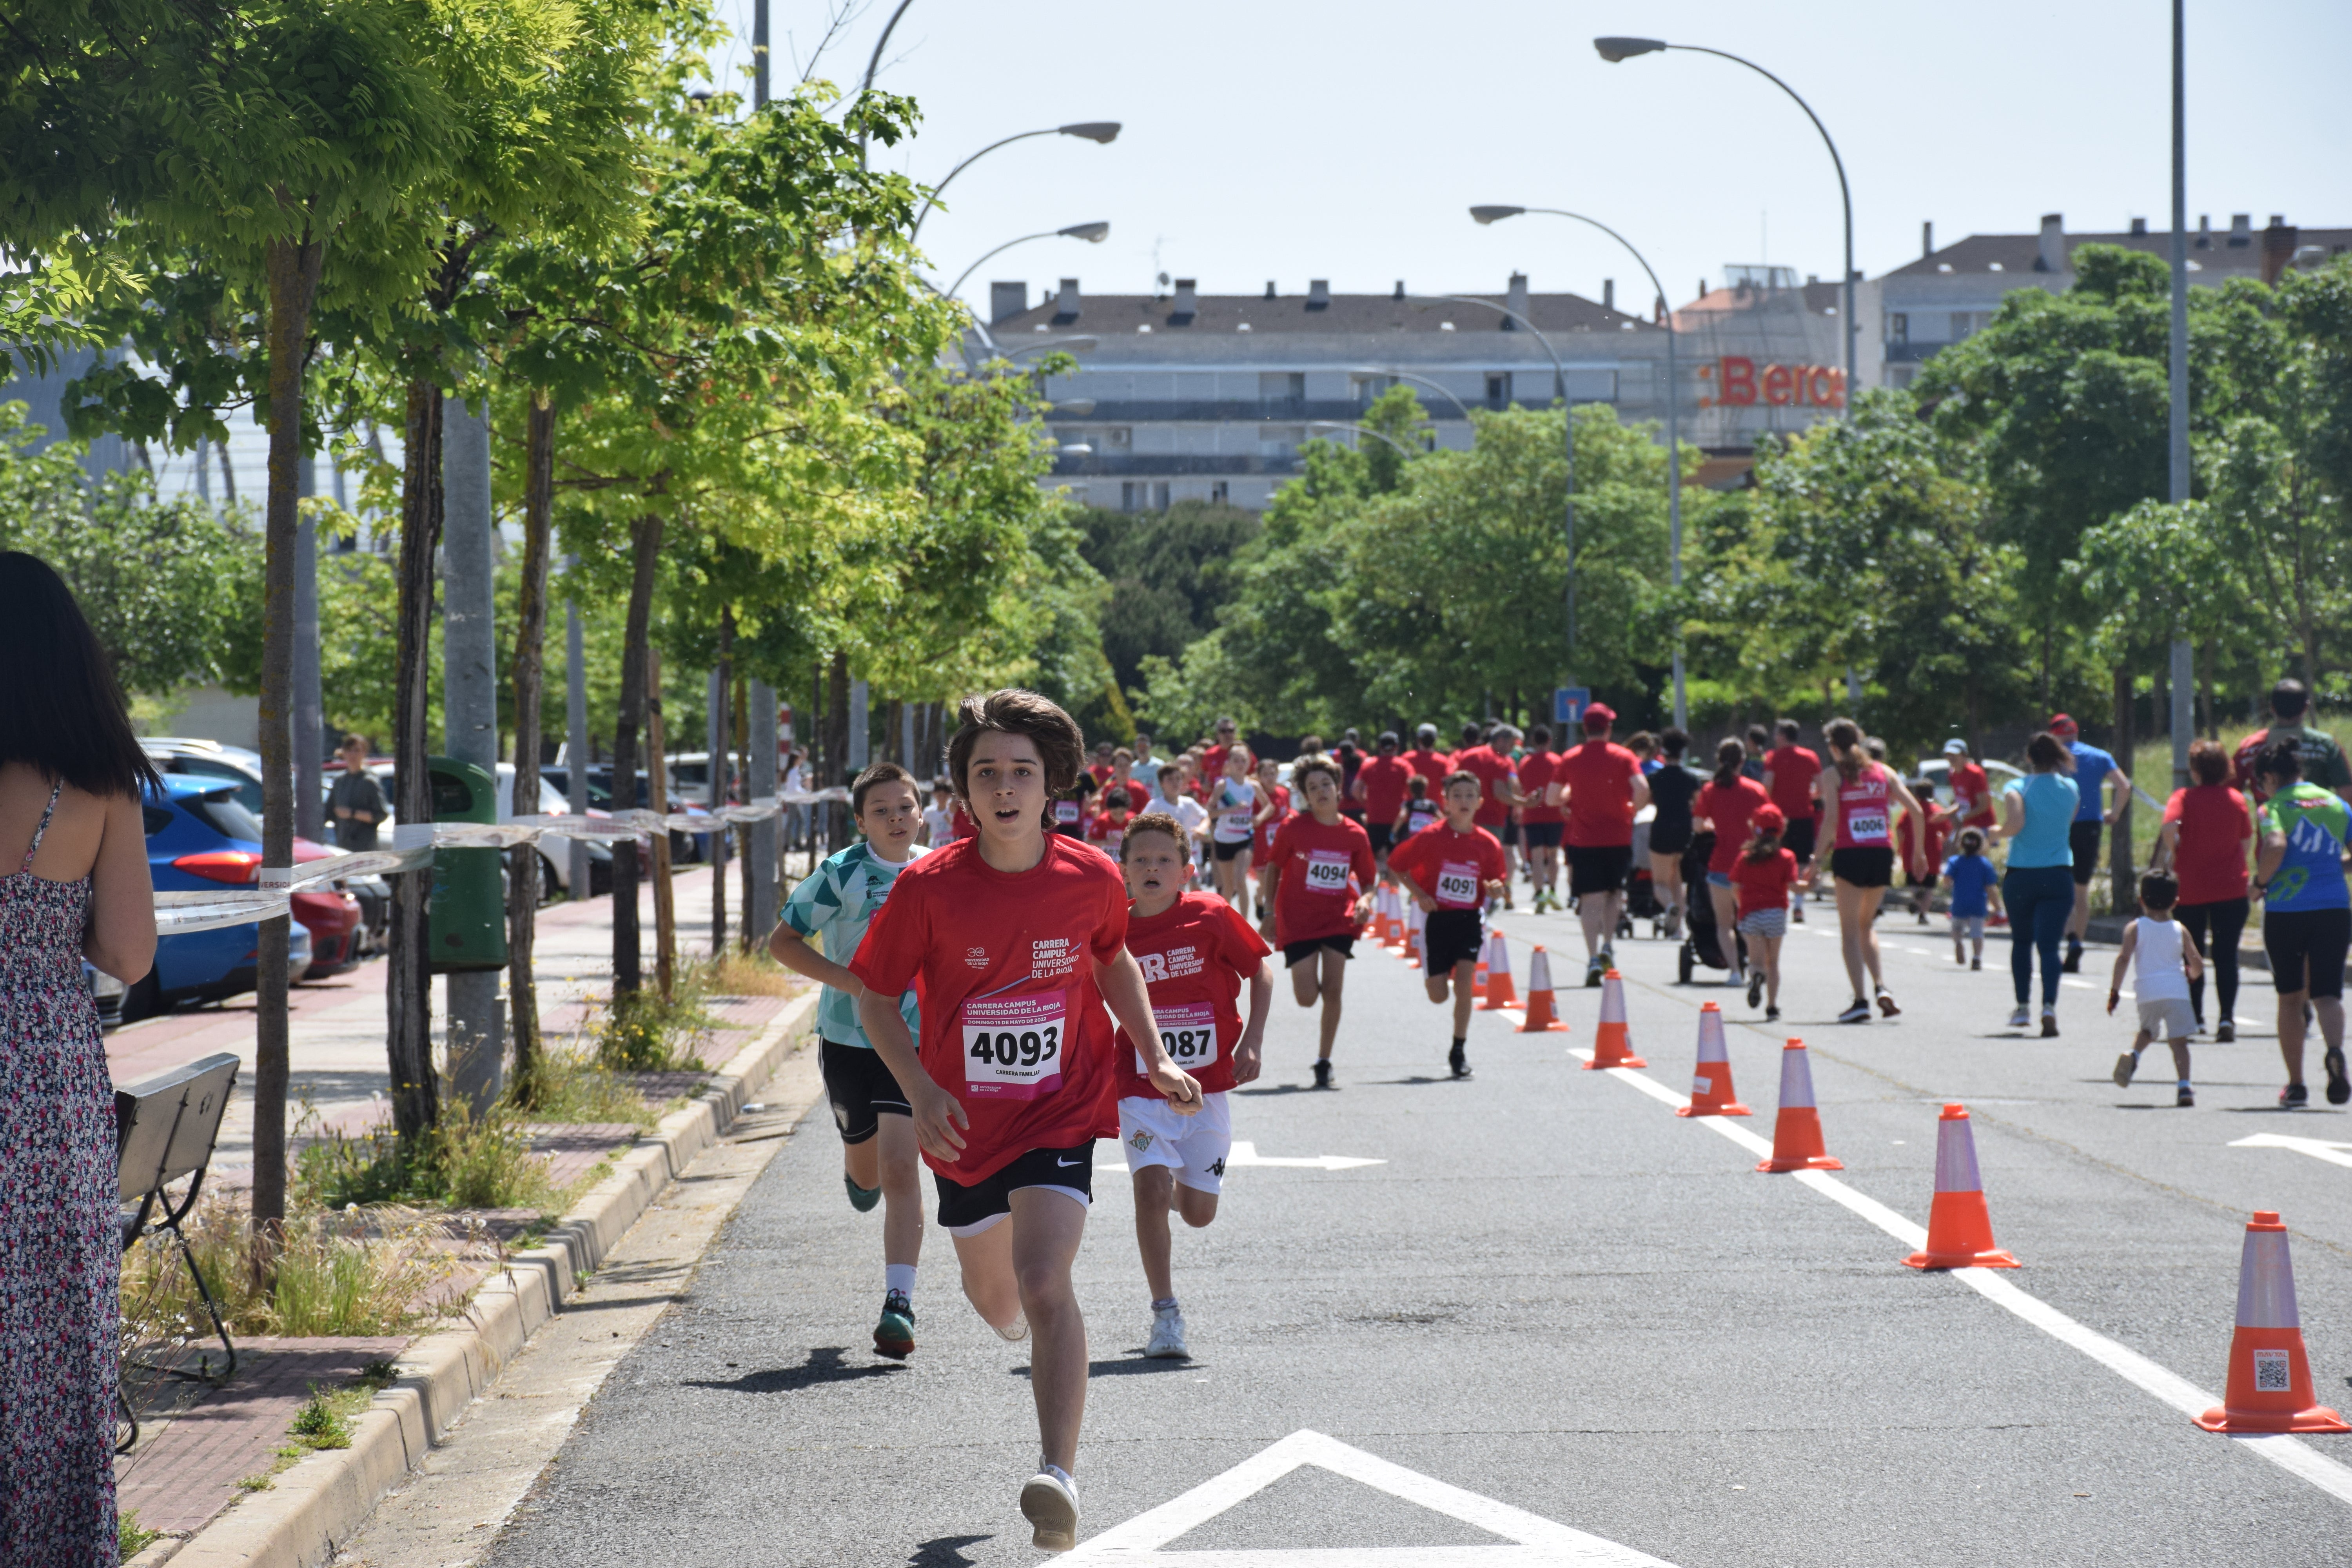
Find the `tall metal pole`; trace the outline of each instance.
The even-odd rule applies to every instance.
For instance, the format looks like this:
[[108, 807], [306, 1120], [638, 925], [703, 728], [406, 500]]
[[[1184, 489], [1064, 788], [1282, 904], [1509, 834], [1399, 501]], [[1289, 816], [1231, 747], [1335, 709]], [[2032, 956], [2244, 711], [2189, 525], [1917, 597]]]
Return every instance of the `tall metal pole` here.
[[[490, 431], [486, 396], [478, 409], [453, 398], [446, 405], [443, 453], [445, 479], [444, 572], [445, 747], [447, 755], [496, 774], [498, 746]], [[493, 970], [446, 974], [446, 1053], [452, 1086], [479, 1114], [503, 1088], [504, 1011], [499, 999], [500, 972]]]
[[[295, 551], [294, 634], [290, 734], [295, 782], [295, 831], [316, 843], [325, 840], [322, 763], [325, 753], [322, 710], [321, 662], [318, 611], [318, 558], [316, 521], [305, 511], [298, 522]], [[298, 494], [306, 500], [315, 495], [315, 460], [306, 454], [298, 464]]]
[[[1674, 327], [1670, 302], [1667, 306], [1667, 415], [1669, 441], [1670, 586], [1678, 592], [1683, 581], [1683, 532], [1680, 500], [1679, 408], [1679, 384], [1676, 345], [1678, 335]], [[1688, 723], [1684, 640], [1678, 620], [1674, 639], [1672, 664], [1675, 725], [1688, 733]]]
[[[779, 794], [777, 717], [778, 702], [774, 687], [755, 679], [748, 684], [750, 775], [745, 782], [746, 799], [770, 797]], [[782, 815], [756, 820], [751, 829], [751, 926], [756, 940], [773, 928], [778, 917], [778, 886], [782, 820]]]
[[[2172, 0], [2170, 316], [2168, 366], [2168, 500], [2177, 504], [2191, 499], [2192, 479], [2189, 437], [2189, 399], [2188, 366], [2188, 273], [2185, 181], [2185, 36], [2184, 0]], [[2189, 750], [2193, 731], [2194, 650], [2184, 627], [2176, 627], [2170, 649], [2172, 761], [2175, 788], [2189, 784]]]
[[765, 107], [770, 98], [770, 0], [754, 0], [752, 38], [753, 62], [753, 106], [755, 110]]
[[[585, 682], [584, 630], [576, 600], [567, 599], [566, 653], [567, 675], [566, 714], [567, 806], [572, 815], [584, 815], [588, 807], [587, 772], [590, 765]], [[590, 896], [592, 877], [589, 845], [583, 839], [569, 839], [570, 897], [583, 900]]]

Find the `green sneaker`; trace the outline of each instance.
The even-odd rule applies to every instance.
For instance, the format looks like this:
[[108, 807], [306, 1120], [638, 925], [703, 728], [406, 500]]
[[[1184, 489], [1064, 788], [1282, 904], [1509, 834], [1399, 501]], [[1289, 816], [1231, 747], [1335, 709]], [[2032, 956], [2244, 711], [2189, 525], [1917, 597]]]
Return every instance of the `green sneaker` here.
[[902, 1292], [894, 1290], [887, 1293], [883, 1310], [874, 1333], [874, 1344], [877, 1353], [895, 1360], [904, 1360], [914, 1348], [914, 1314], [909, 1299]]
[[855, 1210], [861, 1213], [872, 1211], [880, 1200], [883, 1191], [877, 1186], [870, 1189], [859, 1186], [845, 1172], [844, 1180], [849, 1201]]

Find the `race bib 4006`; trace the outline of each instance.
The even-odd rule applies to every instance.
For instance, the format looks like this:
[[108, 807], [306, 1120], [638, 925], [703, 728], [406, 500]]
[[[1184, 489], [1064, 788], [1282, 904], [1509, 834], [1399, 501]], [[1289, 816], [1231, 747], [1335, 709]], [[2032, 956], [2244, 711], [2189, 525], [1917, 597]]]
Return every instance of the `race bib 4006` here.
[[1888, 819], [1885, 813], [1855, 813], [1848, 817], [1849, 836], [1858, 844], [1885, 844], [1889, 839]]
[[[1206, 1002], [1155, 1008], [1153, 1012], [1164, 1047], [1176, 1068], [1195, 1074], [1213, 1063], [1218, 1056], [1213, 1006]], [[1149, 1064], [1140, 1049], [1136, 1052], [1138, 1072], [1149, 1074]]]
[[971, 1095], [1027, 1100], [1055, 1092], [1060, 1087], [1069, 1008], [1067, 993], [1058, 992], [968, 1000], [959, 1015], [966, 1089]]

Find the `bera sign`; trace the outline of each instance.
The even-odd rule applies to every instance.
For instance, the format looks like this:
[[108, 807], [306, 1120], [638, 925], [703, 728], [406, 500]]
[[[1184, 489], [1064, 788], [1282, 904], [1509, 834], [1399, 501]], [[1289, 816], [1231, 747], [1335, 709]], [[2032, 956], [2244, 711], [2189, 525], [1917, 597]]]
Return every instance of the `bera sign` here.
[[1701, 366], [1701, 374], [1717, 383], [1714, 395], [1702, 400], [1702, 405], [1758, 405], [1842, 408], [1845, 402], [1845, 379], [1843, 370], [1831, 366], [1769, 364], [1759, 368], [1752, 359], [1743, 356], [1723, 356], [1712, 366]]

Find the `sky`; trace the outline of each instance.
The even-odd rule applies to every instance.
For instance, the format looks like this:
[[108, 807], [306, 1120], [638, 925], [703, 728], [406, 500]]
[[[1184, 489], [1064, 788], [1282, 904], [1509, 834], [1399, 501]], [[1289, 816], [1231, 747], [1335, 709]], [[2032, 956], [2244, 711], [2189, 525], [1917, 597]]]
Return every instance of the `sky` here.
[[[940, 284], [1002, 241], [1095, 219], [1113, 226], [1103, 244], [1046, 238], [1006, 252], [977, 271], [963, 293], [984, 305], [991, 279], [1025, 279], [1033, 302], [1065, 274], [1091, 292], [1150, 292], [1158, 274], [1197, 279], [1202, 293], [1301, 292], [1317, 278], [1341, 292], [1497, 290], [1519, 269], [1538, 290], [1599, 295], [1603, 278], [1618, 279], [1621, 302], [1644, 299], [1633, 258], [1583, 226], [1529, 216], [1481, 229], [1465, 214], [1478, 202], [1570, 208], [1605, 222], [1643, 250], [1677, 304], [1731, 263], [1768, 262], [1834, 279], [1842, 247], [1841, 202], [1831, 158], [1796, 103], [1754, 71], [1706, 55], [1669, 52], [1604, 64], [1590, 38], [1623, 32], [1719, 48], [1754, 59], [1803, 94], [1837, 142], [1853, 188], [1856, 266], [1873, 277], [1919, 256], [1923, 221], [1944, 245], [1971, 233], [2032, 232], [2042, 213], [2062, 213], [2070, 232], [2169, 223], [2169, 7], [2165, 0], [1979, 0], [1959, 6], [1907, 0], [1612, 0], [1601, 3], [1198, 0], [1179, 7], [1003, 0], [912, 0], [885, 51], [876, 85], [915, 98], [923, 111], [918, 136], [876, 159], [928, 184], [994, 139], [1057, 123], [1117, 119], [1126, 129], [1110, 146], [1051, 135], [1004, 147], [961, 175], [920, 236]], [[2352, 227], [2352, 165], [2341, 121], [2343, 65], [2352, 58], [2352, 6], [2336, 0], [2188, 0], [2189, 215]], [[843, 9], [837, 0], [771, 0], [774, 90], [789, 90]], [[854, 86], [897, 0], [859, 0], [813, 66], [817, 78]], [[738, 37], [711, 56], [714, 74], [747, 91], [752, 0], [718, 0]]]

